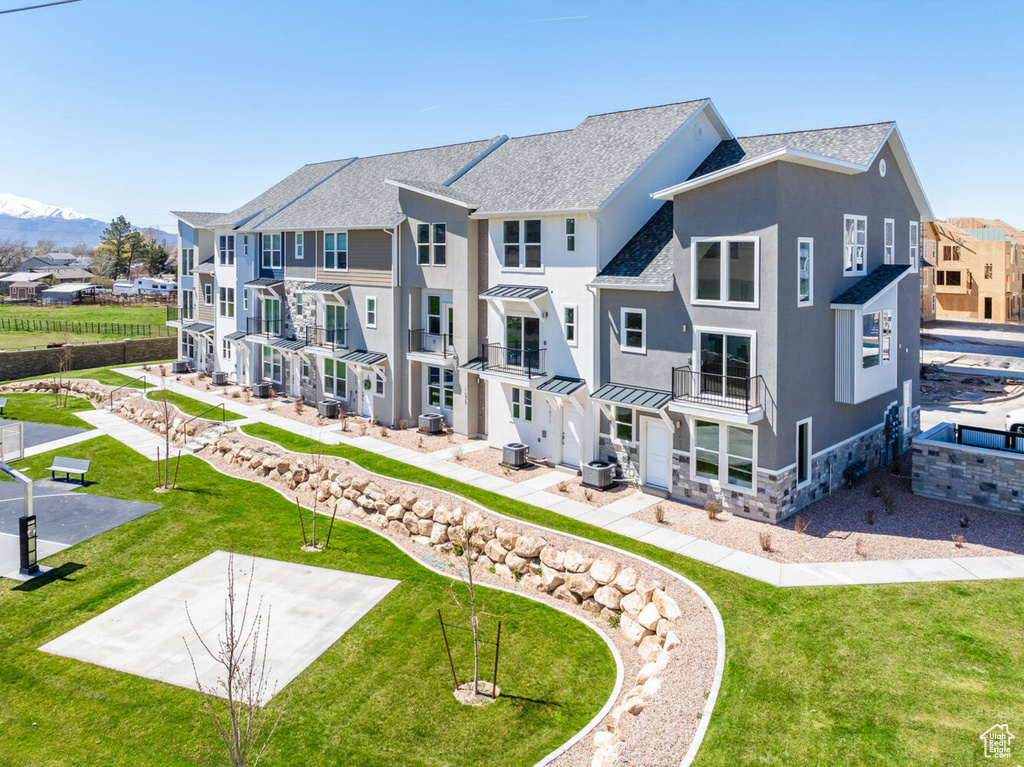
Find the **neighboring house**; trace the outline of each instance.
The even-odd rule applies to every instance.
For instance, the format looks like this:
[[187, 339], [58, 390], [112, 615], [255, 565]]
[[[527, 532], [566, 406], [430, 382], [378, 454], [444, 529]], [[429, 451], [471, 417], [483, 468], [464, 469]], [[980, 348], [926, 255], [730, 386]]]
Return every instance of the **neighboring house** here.
[[66, 252], [52, 252], [48, 254], [31, 256], [25, 260], [20, 267], [26, 271], [45, 271], [70, 268], [75, 268], [88, 271], [91, 265], [92, 256], [79, 256]]
[[[22, 299], [33, 297], [43, 289], [49, 286], [49, 281], [52, 276], [50, 272], [38, 272], [18, 271], [0, 277], [0, 294], [9, 294], [13, 299], [16, 295], [13, 286], [18, 285], [17, 296]], [[39, 283], [39, 288], [28, 291], [23, 283]]]
[[573, 467], [604, 457], [647, 488], [699, 503], [714, 498], [736, 513], [776, 522], [901, 451], [917, 428], [920, 222], [933, 218], [894, 123], [735, 139], [709, 99], [588, 117], [572, 130], [308, 165], [230, 214], [179, 212], [179, 350], [204, 370], [223, 370], [243, 385], [266, 380], [288, 396], [340, 400], [348, 411], [391, 425], [438, 412], [457, 433], [485, 437], [494, 446], [523, 441], [535, 459]]

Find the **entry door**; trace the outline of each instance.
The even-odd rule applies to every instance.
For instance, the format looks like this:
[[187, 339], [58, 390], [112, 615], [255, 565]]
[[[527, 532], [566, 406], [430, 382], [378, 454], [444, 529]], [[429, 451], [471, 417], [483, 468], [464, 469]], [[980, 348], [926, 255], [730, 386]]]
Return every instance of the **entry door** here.
[[984, 319], [992, 319], [993, 309], [993, 299], [990, 297], [985, 297], [984, 302]]
[[671, 433], [667, 425], [659, 421], [646, 420], [645, 484], [664, 489], [670, 489]]
[[578, 468], [580, 464], [582, 426], [580, 413], [574, 409], [566, 407], [562, 411], [562, 464]]
[[361, 375], [360, 389], [361, 395], [361, 404], [360, 415], [370, 419], [373, 419], [374, 380], [374, 376], [372, 372], [363, 372]]

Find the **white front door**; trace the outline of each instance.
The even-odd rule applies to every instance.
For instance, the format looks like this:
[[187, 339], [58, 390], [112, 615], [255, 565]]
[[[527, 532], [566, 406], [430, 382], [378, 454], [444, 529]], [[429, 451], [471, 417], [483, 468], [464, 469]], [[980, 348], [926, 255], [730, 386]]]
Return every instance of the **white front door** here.
[[363, 372], [360, 377], [361, 379], [360, 383], [361, 401], [360, 415], [369, 419], [373, 419], [373, 404], [374, 394], [373, 390], [374, 380], [374, 376], [372, 372]]
[[645, 473], [644, 478], [645, 484], [664, 489], [669, 489], [670, 483], [671, 450], [672, 438], [670, 429], [662, 422], [648, 419], [645, 426], [646, 434], [645, 440], [644, 459]]
[[562, 464], [578, 468], [580, 464], [582, 429], [580, 412], [570, 407], [564, 407], [562, 411]]

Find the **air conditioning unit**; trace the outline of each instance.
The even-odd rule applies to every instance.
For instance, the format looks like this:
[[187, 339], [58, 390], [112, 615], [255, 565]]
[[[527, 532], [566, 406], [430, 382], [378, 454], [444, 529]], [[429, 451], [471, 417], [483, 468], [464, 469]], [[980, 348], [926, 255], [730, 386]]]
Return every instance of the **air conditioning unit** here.
[[611, 487], [614, 483], [616, 465], [612, 463], [604, 461], [593, 461], [582, 465], [582, 485], [594, 489], [604, 490]]
[[421, 432], [429, 434], [436, 434], [441, 433], [444, 429], [444, 419], [442, 415], [437, 413], [421, 414], [418, 419], [418, 427]]
[[338, 400], [328, 399], [318, 401], [318, 414], [327, 418], [337, 418], [340, 411], [340, 403]]
[[172, 373], [177, 374], [184, 374], [190, 372], [190, 364], [188, 360], [180, 360], [172, 362]]
[[258, 398], [267, 398], [270, 396], [272, 389], [272, 383], [264, 381], [262, 382], [253, 383], [251, 387], [254, 396]]
[[222, 386], [228, 384], [228, 373], [225, 371], [215, 371], [212, 375], [212, 381], [214, 385]]
[[510, 443], [503, 446], [502, 450], [503, 462], [507, 466], [518, 469], [526, 466], [528, 462], [529, 447], [525, 444], [521, 443]]

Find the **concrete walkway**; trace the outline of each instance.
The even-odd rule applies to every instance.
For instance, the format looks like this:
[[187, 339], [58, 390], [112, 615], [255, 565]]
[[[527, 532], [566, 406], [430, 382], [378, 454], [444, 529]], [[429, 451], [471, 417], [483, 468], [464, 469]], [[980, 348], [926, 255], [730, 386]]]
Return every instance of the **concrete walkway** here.
[[[215, 392], [201, 391], [170, 381], [169, 390], [212, 404], [224, 404], [227, 409], [255, 422], [265, 423], [304, 437], [321, 440], [326, 444], [351, 445], [516, 500], [718, 567], [779, 587], [856, 585], [1024, 578], [1024, 556], [924, 559], [892, 561], [858, 561], [834, 563], [779, 563], [635, 519], [631, 515], [664, 499], [638, 492], [599, 508], [551, 493], [546, 490], [566, 477], [561, 472], [551, 472], [517, 483], [449, 461], [451, 447], [426, 454], [368, 436], [349, 437], [333, 430], [338, 427], [312, 427], [262, 409], [222, 397]], [[149, 432], [105, 411], [99, 411], [126, 426], [152, 436]], [[148, 375], [140, 369], [135, 369], [128, 375]], [[112, 433], [140, 452], [139, 447]], [[122, 429], [119, 433], [131, 438], [132, 433]], [[149, 373], [148, 378], [159, 384], [158, 378]], [[474, 449], [482, 449], [484, 443], [474, 443]]]
[[97, 431], [112, 437], [126, 445], [150, 460], [156, 460], [158, 448], [163, 453], [165, 445], [164, 440], [148, 430], [124, 419], [106, 410], [81, 411], [77, 415], [94, 427]]

